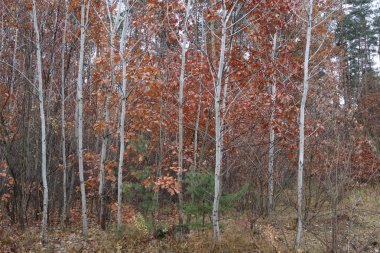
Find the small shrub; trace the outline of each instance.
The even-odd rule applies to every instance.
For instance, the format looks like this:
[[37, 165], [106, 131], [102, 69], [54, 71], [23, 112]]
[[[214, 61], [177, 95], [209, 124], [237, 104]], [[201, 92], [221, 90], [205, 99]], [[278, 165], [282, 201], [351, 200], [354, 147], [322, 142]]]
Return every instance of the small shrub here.
[[142, 214], [138, 212], [137, 214], [132, 217], [132, 223], [135, 228], [143, 234], [146, 235], [149, 233], [149, 230], [145, 220]]
[[[189, 225], [194, 227], [199, 226], [204, 227], [208, 226], [204, 219], [211, 214], [212, 210], [214, 194], [214, 175], [211, 173], [203, 172], [189, 172], [186, 176], [185, 184], [186, 188], [186, 194], [190, 196], [190, 201], [184, 203], [183, 208], [185, 212], [189, 215], [193, 215], [197, 218], [202, 217], [202, 223], [200, 224], [197, 220]], [[220, 211], [225, 212], [231, 209], [236, 203], [240, 199], [244, 196], [248, 189], [248, 184], [244, 184], [240, 190], [236, 192], [222, 195], [220, 202]]]

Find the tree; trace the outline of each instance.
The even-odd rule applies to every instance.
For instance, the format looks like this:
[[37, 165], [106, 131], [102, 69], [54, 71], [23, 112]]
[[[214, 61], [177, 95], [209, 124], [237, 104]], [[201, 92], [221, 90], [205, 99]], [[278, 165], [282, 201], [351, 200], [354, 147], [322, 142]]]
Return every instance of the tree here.
[[303, 225], [302, 218], [303, 220], [302, 203], [302, 196], [304, 161], [304, 148], [305, 138], [304, 134], [305, 128], [305, 109], [309, 86], [309, 58], [311, 41], [313, 5], [313, 0], [309, 0], [309, 4], [307, 14], [307, 23], [306, 40], [306, 44], [304, 56], [304, 64], [303, 87], [302, 99], [301, 102], [299, 116], [299, 156], [298, 160], [297, 181], [297, 225], [296, 242], [296, 246], [299, 247], [301, 243]]
[[37, 53], [36, 51], [37, 59], [37, 68], [38, 90], [38, 94], [40, 114], [41, 128], [41, 167], [43, 187], [43, 212], [41, 232], [42, 242], [45, 242], [46, 238], [47, 228], [48, 206], [48, 188], [47, 181], [46, 158], [46, 133], [45, 118], [44, 99], [43, 90], [42, 69], [41, 50], [40, 37], [38, 25], [37, 16], [36, 5], [35, 0], [32, 0], [33, 10], [33, 19], [34, 29], [36, 37], [36, 43]]
[[372, 0], [354, 0], [352, 1], [345, 1], [343, 6], [344, 12], [344, 16], [338, 27], [336, 32], [339, 39], [339, 44], [343, 47], [344, 55], [343, 54], [345, 65], [344, 70], [345, 74], [344, 78], [345, 82], [343, 87], [345, 104], [349, 107], [359, 103], [359, 101], [365, 92], [368, 79], [368, 75], [372, 70], [373, 63], [372, 60], [372, 54], [377, 43], [376, 32], [375, 28], [368, 18], [373, 15], [373, 11], [371, 7]]
[[62, 183], [63, 191], [63, 206], [62, 211], [61, 222], [62, 226], [63, 226], [67, 216], [67, 173], [66, 150], [66, 141], [65, 124], [66, 126], [65, 117], [65, 63], [66, 41], [66, 35], [68, 23], [68, 19], [67, 2], [64, 3], [65, 9], [65, 16], [63, 34], [62, 38], [61, 67], [61, 121], [62, 147], [62, 151], [63, 173], [63, 185]]
[[[142, 224], [151, 223], [156, 230], [172, 219], [164, 215], [168, 209], [177, 220], [176, 232], [185, 233], [210, 218], [215, 243], [230, 236], [228, 229], [223, 235], [223, 226], [229, 227], [231, 215], [227, 208], [236, 207], [237, 223], [245, 233], [254, 228], [257, 218], [267, 215], [280, 226], [285, 217], [297, 216], [298, 247], [315, 232], [317, 237], [324, 227], [329, 236], [318, 237], [329, 250], [338, 251], [342, 244], [347, 251], [363, 240], [354, 241], [353, 226], [340, 226], [340, 215], [348, 215], [352, 224], [356, 222], [342, 204], [356, 206], [347, 195], [360, 184], [376, 184], [379, 178], [378, 138], [379, 79], [374, 62], [378, 47], [380, 19], [374, 14], [371, 0], [346, 1], [343, 10], [336, 0], [317, 1], [293, 0], [247, 1], [243, 0], [199, 1], [145, 1], [113, 0], [31, 1], [23, 6], [22, 0], [2, 0], [0, 4], [0, 189], [0, 222], [23, 228], [32, 224], [41, 224], [43, 237], [49, 239], [46, 229], [60, 219], [63, 228], [81, 219], [85, 235], [91, 225], [86, 222], [89, 217], [99, 217], [100, 227], [115, 226], [120, 233], [134, 232], [129, 221], [137, 217]], [[271, 233], [278, 230], [277, 226], [262, 226]], [[318, 223], [328, 217], [325, 227]], [[292, 183], [298, 173], [298, 184]], [[298, 206], [292, 214], [294, 203]]]
[[[274, 77], [272, 81], [271, 94], [271, 98], [273, 106], [271, 113], [270, 121], [269, 126], [269, 135], [270, 133], [269, 142], [269, 157], [268, 172], [269, 176], [268, 185], [268, 211], [269, 215], [272, 211], [273, 205], [274, 182], [274, 155], [275, 135], [273, 125], [275, 114], [276, 91], [276, 80]], [[278, 31], [275, 32], [273, 39], [273, 43], [272, 55], [271, 57], [273, 61], [275, 58], [277, 43], [277, 35]]]
[[104, 115], [105, 127], [104, 129], [102, 141], [100, 161], [99, 172], [99, 188], [100, 206], [100, 210], [99, 215], [101, 227], [105, 230], [104, 196], [105, 174], [105, 165], [106, 161], [108, 144], [110, 135], [109, 131], [110, 111], [109, 105], [111, 98], [113, 86], [115, 83], [115, 79], [114, 50], [115, 52], [114, 44], [115, 36], [120, 25], [120, 21], [121, 7], [122, 2], [123, 1], [119, 0], [117, 5], [118, 7], [116, 17], [113, 23], [113, 17], [110, 10], [110, 2], [106, 1], [107, 16], [109, 21], [109, 27], [110, 65], [110, 84], [107, 88], [106, 97], [105, 96]]
[[183, 224], [183, 210], [182, 212], [183, 204], [183, 190], [182, 186], [183, 182], [183, 137], [183, 98], [184, 94], [183, 93], [185, 81], [186, 55], [187, 50], [189, 45], [188, 37], [188, 23], [193, 5], [193, 0], [188, 0], [185, 7], [185, 18], [183, 24], [181, 37], [179, 42], [181, 49], [181, 63], [179, 83], [179, 91], [178, 106], [179, 104], [178, 125], [178, 181], [180, 189], [178, 194], [179, 202], [179, 210], [180, 208], [179, 217], [179, 225], [182, 226]]
[[87, 211], [86, 202], [86, 196], [84, 176], [83, 157], [83, 71], [84, 55], [86, 35], [86, 28], [88, 20], [88, 13], [90, 6], [91, 0], [87, 1], [87, 8], [85, 0], [81, 0], [81, 5], [80, 31], [80, 43], [79, 60], [78, 67], [77, 90], [77, 110], [76, 125], [78, 136], [78, 143], [77, 150], [79, 171], [80, 187], [81, 194], [82, 212], [82, 218], [83, 234], [88, 235]]
[[221, 194], [221, 174], [223, 155], [223, 121], [221, 117], [222, 115], [223, 103], [225, 103], [226, 96], [224, 95], [228, 92], [227, 87], [227, 83], [225, 83], [225, 88], [222, 95], [223, 75], [225, 64], [226, 39], [227, 37], [227, 24], [233, 10], [227, 11], [226, 2], [223, 0], [222, 2], [221, 35], [220, 52], [218, 69], [214, 91], [215, 98], [214, 99], [215, 123], [215, 167], [214, 198], [212, 214], [213, 228], [213, 232], [214, 240], [219, 241], [221, 240], [219, 220], [219, 206]]
[[[124, 152], [125, 148], [124, 133], [125, 117], [126, 111], [127, 89], [126, 90], [127, 82], [127, 61], [125, 58], [124, 54], [126, 43], [126, 37], [127, 31], [131, 28], [129, 27], [130, 19], [129, 15], [130, 9], [129, 0], [126, 0], [125, 5], [125, 10], [123, 26], [122, 34], [120, 40], [120, 48], [119, 52], [122, 60], [122, 89], [121, 93], [122, 103], [122, 108], [120, 116], [120, 151], [119, 155], [118, 176], [118, 213], [117, 218], [119, 228], [122, 224], [122, 205], [123, 207], [122, 198], [122, 184], [123, 170]], [[117, 8], [120, 9], [121, 5]]]

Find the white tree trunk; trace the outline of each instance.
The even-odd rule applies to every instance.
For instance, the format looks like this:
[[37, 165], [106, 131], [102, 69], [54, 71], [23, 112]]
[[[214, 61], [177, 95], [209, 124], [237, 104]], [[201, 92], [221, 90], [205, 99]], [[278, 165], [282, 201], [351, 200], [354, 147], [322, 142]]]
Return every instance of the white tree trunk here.
[[[180, 186], [179, 193], [178, 192], [179, 204], [179, 224], [181, 225], [183, 224], [182, 201], [183, 203], [182, 181], [183, 158], [183, 91], [184, 81], [185, 67], [186, 55], [185, 57], [186, 51], [186, 47], [185, 43], [187, 42], [185, 38], [182, 43], [181, 58], [181, 69], [180, 73], [179, 92], [179, 97], [178, 101], [179, 105], [178, 124], [179, 124], [178, 128], [179, 132], [178, 147], [178, 165], [179, 169], [178, 174], [178, 182]], [[183, 36], [186, 37], [186, 35]]]
[[222, 29], [220, 50], [219, 67], [218, 66], [217, 82], [215, 88], [215, 99], [214, 103], [215, 109], [215, 149], [216, 147], [215, 156], [215, 165], [214, 198], [212, 215], [213, 227], [213, 234], [214, 240], [219, 241], [221, 240], [220, 228], [219, 223], [219, 206], [221, 194], [221, 173], [223, 153], [222, 154], [223, 140], [223, 127], [222, 122], [221, 115], [222, 83], [224, 66], [227, 30], [227, 12], [224, 0], [223, 2], [222, 19]]
[[[197, 112], [195, 125], [194, 140], [194, 145], [193, 166], [193, 172], [195, 172], [197, 168], [197, 157], [198, 151], [197, 153], [198, 147], [198, 135], [199, 127], [200, 117], [202, 106], [202, 79], [203, 75], [201, 71], [199, 79], [199, 84], [198, 93], [199, 95]], [[201, 32], [202, 36], [201, 47], [205, 52], [205, 45], [207, 44], [206, 39], [206, 35], [204, 25], [204, 20], [201, 20]], [[201, 69], [203, 68], [203, 64], [204, 64], [203, 60], [203, 56], [202, 54], [201, 65]], [[201, 14], [203, 17], [203, 10]], [[195, 182], [191, 182], [192, 184]], [[193, 200], [193, 195], [192, 198]]]
[[299, 122], [299, 156], [297, 182], [297, 195], [298, 199], [297, 208], [297, 218], [298, 220], [296, 236], [296, 246], [299, 247], [301, 243], [303, 225], [302, 216], [302, 194], [303, 176], [304, 154], [304, 142], [305, 138], [304, 135], [305, 113], [305, 109], [308, 91], [309, 85], [309, 59], [311, 39], [312, 22], [313, 0], [309, 0], [309, 7], [307, 25], [306, 41], [306, 45], [304, 59], [304, 70], [303, 91], [300, 109]]
[[66, 146], [65, 123], [65, 59], [66, 39], [66, 35], [68, 19], [67, 4], [65, 0], [65, 17], [63, 34], [62, 41], [61, 67], [61, 119], [62, 149], [63, 171], [63, 204], [61, 220], [61, 225], [63, 228], [67, 215], [67, 174], [66, 151]]
[[83, 234], [88, 235], [87, 211], [86, 202], [86, 195], [84, 178], [83, 157], [83, 93], [82, 95], [83, 87], [83, 70], [85, 38], [86, 35], [85, 30], [85, 0], [82, 0], [81, 8], [80, 39], [80, 51], [78, 68], [77, 91], [77, 110], [78, 115], [77, 120], [78, 145], [77, 149], [79, 169], [80, 189], [81, 193], [82, 213], [82, 226]]
[[[99, 215], [101, 226], [104, 230], [105, 229], [104, 224], [104, 194], [105, 174], [105, 163], [107, 151], [108, 141], [108, 131], [105, 130], [103, 134], [101, 150], [100, 162], [99, 173], [99, 190], [100, 206]], [[106, 97], [105, 106], [105, 114], [104, 119], [105, 117], [105, 122], [109, 122], [109, 112], [108, 108], [109, 104], [109, 97], [107, 93]]]
[[2, 22], [1, 28], [1, 32], [0, 49], [0, 61], [1, 59], [1, 58], [4, 47], [5, 32], [4, 25], [4, 15], [5, 17], [4, 5], [2, 8], [2, 13], [1, 24]]
[[[15, 77], [17, 61], [17, 56], [18, 38], [18, 34], [19, 30], [17, 28], [16, 31], [14, 45], [13, 55], [12, 66], [13, 66], [12, 71], [11, 81], [10, 90], [10, 95], [13, 95], [14, 89]], [[12, 114], [13, 102], [12, 100], [9, 104], [9, 108], [8, 109], [11, 116]], [[9, 121], [9, 126], [12, 126], [12, 116]]]
[[[2, 60], [3, 52], [5, 47], [4, 43], [5, 39], [5, 25], [4, 27], [5, 22], [4, 18], [5, 16], [5, 12], [6, 14], [4, 4], [2, 5], [1, 18], [1, 32], [0, 49], [0, 60]], [[18, 30], [17, 28], [16, 32]]]
[[186, 53], [188, 44], [187, 31], [188, 20], [190, 15], [190, 13], [192, 6], [192, 1], [190, 0], [187, 3], [185, 12], [186, 12], [185, 16], [185, 20], [182, 31], [183, 29], [182, 40], [180, 41], [181, 49], [181, 66], [179, 82], [179, 97], [178, 101], [179, 107], [179, 113], [178, 118], [179, 126], [178, 155], [178, 164], [179, 170], [177, 179], [180, 187], [178, 195], [179, 203], [179, 225], [183, 225], [183, 212], [182, 208], [183, 202], [183, 185], [182, 187], [183, 181], [183, 93], [185, 77], [186, 57]]
[[[197, 167], [197, 159], [198, 141], [198, 137], [199, 125], [200, 117], [202, 106], [202, 82], [203, 81], [199, 80], [199, 85], [198, 94], [199, 94], [197, 111], [196, 118], [194, 133], [194, 145], [193, 150], [194, 148], [193, 163], [193, 172], [195, 172]], [[200, 77], [201, 80], [202, 76], [202, 74]]]
[[124, 135], [124, 131], [126, 108], [126, 102], [127, 96], [126, 92], [127, 78], [126, 67], [127, 69], [127, 64], [126, 60], [124, 56], [124, 52], [126, 43], [126, 34], [129, 29], [129, 0], [126, 0], [125, 3], [126, 12], [124, 15], [124, 21], [122, 34], [120, 40], [120, 49], [119, 51], [122, 61], [122, 108], [120, 116], [120, 148], [118, 170], [118, 213], [117, 215], [118, 227], [122, 227], [122, 205], [123, 207], [122, 198], [122, 189], [123, 165], [125, 145]]
[[[99, 218], [102, 228], [105, 229], [104, 204], [104, 195], [105, 173], [105, 164], [107, 155], [107, 151], [109, 136], [108, 124], [110, 120], [109, 106], [109, 102], [111, 95], [111, 91], [115, 82], [114, 67], [114, 39], [116, 30], [115, 29], [115, 25], [113, 21], [110, 9], [110, 2], [106, 0], [106, 5], [107, 13], [110, 24], [110, 52], [111, 80], [110, 87], [107, 87], [105, 102], [105, 108], [104, 119], [107, 125], [103, 133], [101, 151], [99, 173], [99, 189], [100, 207]], [[120, 12], [120, 8], [118, 8], [117, 19], [116, 17], [116, 22], [118, 22]], [[119, 0], [118, 6], [120, 6], [121, 0]]]
[[[271, 214], [273, 206], [274, 181], [274, 154], [275, 136], [273, 127], [273, 123], [275, 115], [276, 92], [276, 81], [274, 77], [271, 89], [271, 95], [272, 105], [269, 128], [269, 157], [268, 172], [269, 176], [268, 181], [268, 214]], [[273, 40], [272, 57], [271, 57], [274, 62], [275, 57], [277, 40], [277, 32], [275, 32]]]
[[48, 204], [48, 187], [47, 183], [46, 160], [46, 128], [45, 123], [44, 100], [43, 92], [42, 69], [41, 50], [39, 30], [38, 26], [36, 8], [35, 0], [33, 0], [33, 20], [35, 33], [36, 37], [37, 59], [37, 69], [38, 87], [39, 107], [40, 111], [41, 129], [41, 165], [43, 188], [43, 212], [41, 233], [42, 241], [45, 242], [47, 231], [47, 226]]

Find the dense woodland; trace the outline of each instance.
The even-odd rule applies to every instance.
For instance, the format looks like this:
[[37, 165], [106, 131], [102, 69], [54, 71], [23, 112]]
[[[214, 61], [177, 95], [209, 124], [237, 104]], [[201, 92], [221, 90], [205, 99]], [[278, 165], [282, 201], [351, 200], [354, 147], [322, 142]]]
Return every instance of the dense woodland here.
[[3, 0], [0, 5], [0, 251], [15, 252], [296, 252], [380, 252], [380, 75], [380, 6], [371, 0]]

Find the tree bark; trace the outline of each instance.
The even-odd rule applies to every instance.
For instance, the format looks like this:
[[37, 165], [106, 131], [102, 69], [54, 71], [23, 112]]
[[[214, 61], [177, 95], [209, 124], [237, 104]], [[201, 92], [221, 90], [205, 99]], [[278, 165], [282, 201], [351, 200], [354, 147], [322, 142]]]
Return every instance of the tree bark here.
[[307, 25], [306, 41], [306, 45], [304, 59], [304, 64], [303, 91], [300, 109], [299, 120], [299, 156], [297, 176], [297, 199], [298, 197], [297, 206], [297, 219], [296, 246], [299, 247], [301, 243], [303, 229], [302, 204], [302, 190], [303, 180], [304, 158], [304, 145], [305, 139], [304, 135], [305, 121], [305, 110], [308, 91], [309, 85], [309, 59], [311, 39], [312, 22], [313, 0], [309, 0], [309, 7]]
[[186, 54], [188, 43], [187, 33], [187, 29], [188, 21], [192, 7], [192, 0], [189, 0], [186, 5], [184, 26], [183, 24], [182, 42], [180, 40], [181, 50], [181, 66], [179, 82], [179, 98], [178, 102], [179, 106], [179, 112], [178, 119], [179, 125], [178, 129], [179, 133], [178, 148], [178, 175], [177, 179], [180, 187], [178, 195], [179, 203], [179, 225], [183, 225], [183, 212], [182, 208], [183, 204], [183, 148], [183, 93], [185, 77], [186, 59]]
[[77, 89], [77, 111], [78, 115], [77, 120], [78, 144], [77, 150], [78, 156], [79, 171], [80, 187], [81, 194], [82, 214], [82, 231], [84, 235], [88, 234], [87, 212], [86, 201], [86, 195], [84, 177], [83, 154], [83, 93], [83, 68], [85, 44], [86, 35], [85, 13], [85, 0], [82, 0], [81, 6], [80, 41], [80, 51], [78, 68]]
[[36, 37], [37, 59], [37, 67], [38, 89], [39, 107], [40, 111], [41, 129], [41, 166], [43, 189], [43, 214], [42, 221], [41, 234], [42, 242], [45, 243], [47, 231], [47, 226], [48, 204], [48, 187], [47, 183], [46, 160], [46, 127], [45, 122], [44, 99], [43, 92], [42, 69], [41, 50], [40, 37], [37, 19], [36, 6], [35, 0], [32, 0], [33, 8], [33, 20], [35, 33]]
[[0, 60], [2, 60], [1, 57], [2, 59], [2, 55], [4, 48], [5, 32], [4, 25], [4, 19], [5, 13], [4, 8], [5, 10], [4, 6], [2, 6], [2, 10], [1, 14], [2, 12], [1, 19], [1, 32], [0, 49]]
[[[198, 92], [199, 96], [198, 103], [196, 118], [194, 136], [194, 146], [193, 165], [193, 172], [195, 172], [197, 168], [198, 142], [198, 135], [200, 118], [202, 105], [202, 80], [203, 76], [201, 71], [199, 79], [199, 85]], [[201, 32], [202, 42], [201, 40], [202, 45], [201, 47], [204, 51], [207, 47], [206, 46], [206, 35], [204, 25], [204, 20], [202, 20], [201, 23]], [[203, 55], [201, 55], [202, 59], [201, 60], [201, 70], [203, 67], [203, 63], [204, 65], [203, 59]], [[203, 16], [203, 12], [202, 10], [202, 14]], [[192, 184], [195, 182], [191, 182]], [[192, 198], [193, 200], [193, 195]]]
[[[107, 89], [105, 101], [105, 109], [104, 118], [106, 125], [103, 134], [101, 150], [100, 164], [99, 171], [99, 190], [100, 206], [99, 217], [101, 228], [105, 230], [105, 227], [104, 198], [105, 171], [104, 171], [107, 154], [107, 150], [109, 138], [109, 133], [108, 124], [110, 120], [109, 106], [109, 102], [111, 95], [111, 91], [115, 82], [114, 67], [114, 39], [116, 31], [115, 32], [116, 22], [115, 25], [112, 21], [112, 16], [110, 10], [109, 1], [106, 1], [106, 6], [108, 18], [110, 23], [109, 28], [110, 26], [110, 64], [111, 70], [110, 72], [111, 76], [111, 80], [110, 85]], [[120, 12], [120, 8], [118, 8], [117, 18], [115, 19], [117, 23], [119, 18]], [[118, 6], [120, 6], [121, 0], [118, 1]]]
[[63, 172], [63, 204], [61, 220], [61, 226], [64, 227], [67, 215], [67, 174], [66, 151], [66, 145], [65, 122], [65, 61], [66, 39], [66, 35], [68, 19], [67, 4], [65, 0], [65, 17], [63, 34], [62, 41], [61, 67], [61, 119], [62, 149]]
[[[17, 28], [16, 31], [14, 45], [13, 55], [12, 66], [13, 64], [12, 72], [10, 88], [10, 95], [14, 95], [14, 88], [15, 78], [17, 59], [17, 55], [18, 39], [18, 35], [19, 31]], [[8, 109], [10, 114], [12, 114], [12, 110], [13, 106], [12, 107], [13, 101], [10, 101]], [[12, 124], [12, 116], [9, 121], [9, 125], [11, 128]]]
[[126, 67], [127, 69], [127, 64], [126, 60], [124, 56], [124, 52], [126, 44], [126, 34], [129, 27], [129, 0], [126, 0], [125, 5], [126, 9], [126, 13], [124, 15], [124, 21], [122, 34], [120, 40], [120, 48], [119, 52], [122, 60], [122, 108], [120, 116], [120, 148], [118, 170], [118, 210], [117, 219], [119, 229], [122, 225], [122, 205], [123, 207], [122, 198], [122, 189], [123, 165], [125, 145], [124, 136], [124, 130], [126, 110], [126, 102], [127, 96], [126, 92], [127, 78]]
[[[274, 163], [274, 154], [275, 136], [273, 127], [273, 123], [275, 115], [276, 92], [276, 81], [274, 77], [273, 78], [273, 82], [271, 88], [271, 97], [272, 105], [269, 128], [270, 126], [269, 133], [270, 137], [269, 138], [269, 157], [268, 172], [269, 176], [268, 181], [268, 214], [270, 215], [272, 211], [273, 207], [273, 203], [274, 183], [274, 167], [273, 169]], [[277, 39], [277, 31], [274, 35], [273, 41], [272, 56], [272, 60], [273, 62], [275, 58]]]
[[214, 102], [215, 110], [215, 149], [216, 147], [215, 156], [215, 167], [214, 190], [214, 197], [212, 214], [213, 230], [213, 236], [215, 241], [220, 241], [221, 239], [219, 220], [219, 206], [221, 194], [221, 175], [223, 152], [222, 154], [223, 140], [223, 128], [221, 116], [222, 90], [223, 75], [224, 67], [227, 30], [227, 12], [225, 3], [223, 0], [222, 19], [222, 30], [220, 50], [219, 64], [217, 78], [217, 82], [215, 88], [215, 98]]

